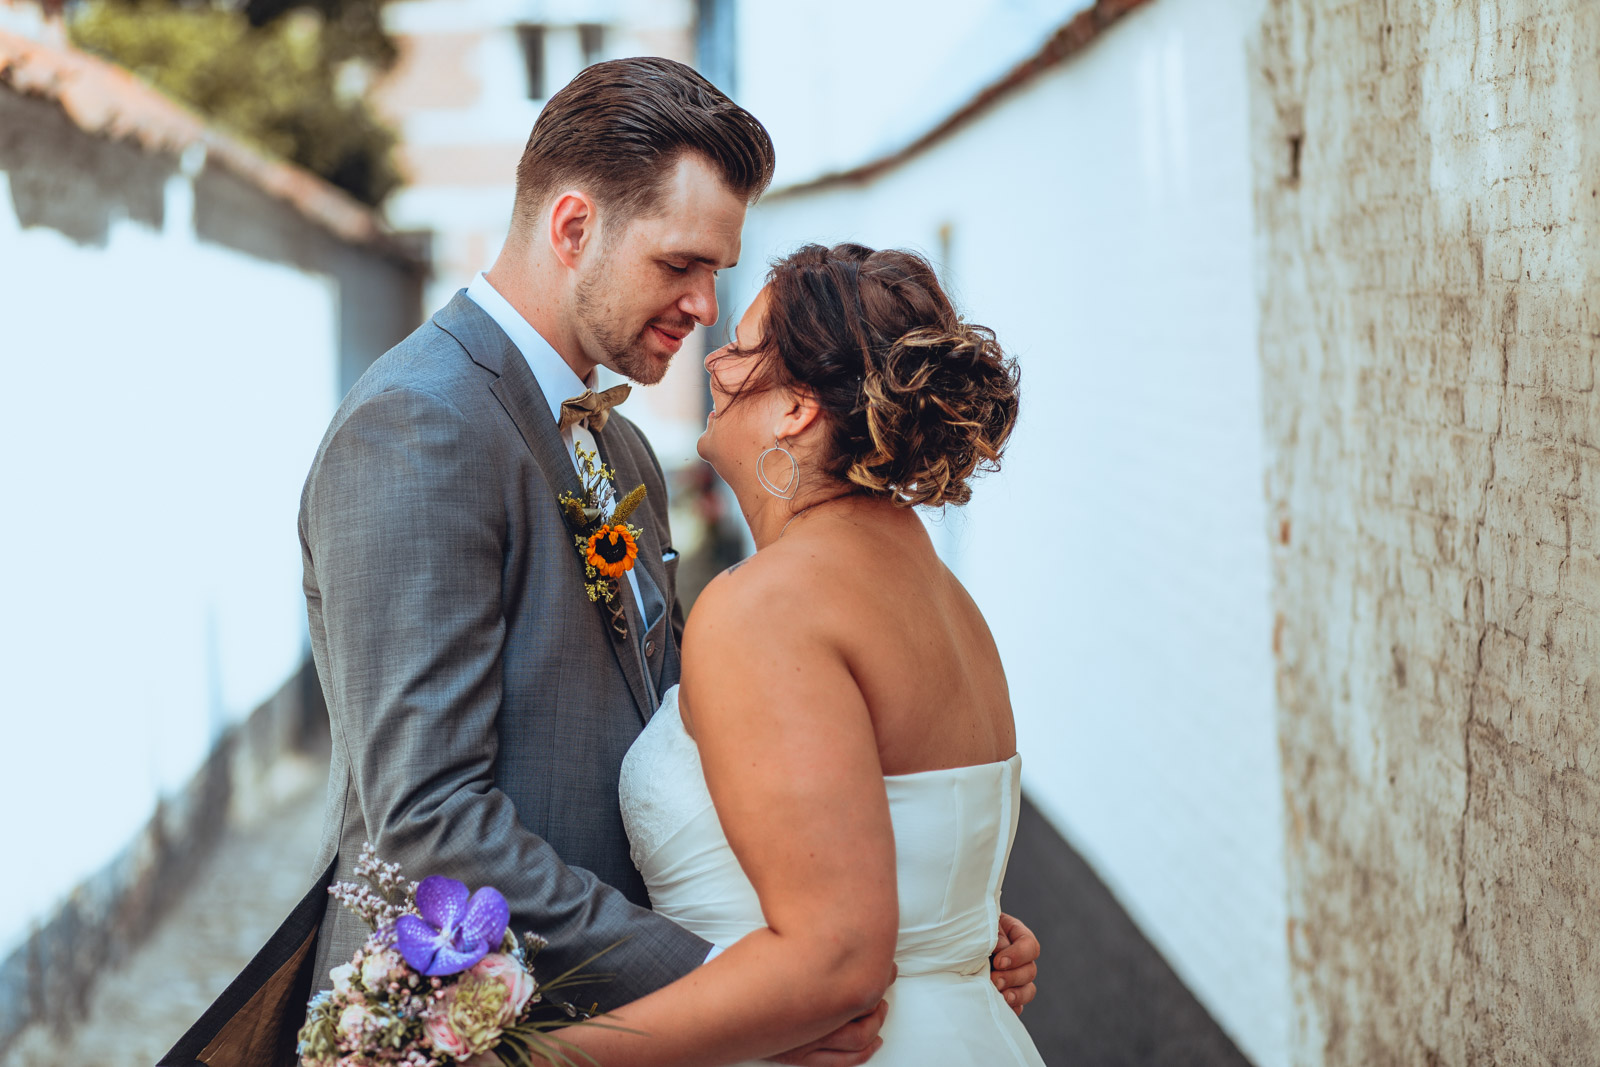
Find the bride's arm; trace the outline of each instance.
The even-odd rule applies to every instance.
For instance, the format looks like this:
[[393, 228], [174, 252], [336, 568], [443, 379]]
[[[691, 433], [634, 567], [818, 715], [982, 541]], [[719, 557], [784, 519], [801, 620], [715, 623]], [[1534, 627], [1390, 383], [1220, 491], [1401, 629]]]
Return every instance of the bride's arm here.
[[760, 898], [767, 927], [740, 940], [708, 964], [661, 990], [604, 1017], [649, 1036], [637, 1036], [583, 1026], [559, 1032], [608, 1067], [720, 1064], [773, 1055], [824, 1035], [875, 1007], [891, 979], [898, 918], [893, 838], [886, 793], [870, 716], [849, 669], [825, 636], [792, 612], [775, 612], [777, 591], [761, 568], [748, 567], [708, 585], [695, 606], [684, 643], [682, 706], [695, 734], [713, 800], [728, 840]]

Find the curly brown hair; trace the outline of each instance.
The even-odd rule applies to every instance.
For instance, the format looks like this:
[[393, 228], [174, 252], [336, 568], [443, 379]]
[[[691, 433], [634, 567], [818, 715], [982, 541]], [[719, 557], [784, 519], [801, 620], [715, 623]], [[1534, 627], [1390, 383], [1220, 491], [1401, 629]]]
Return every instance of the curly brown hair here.
[[814, 394], [831, 433], [823, 473], [904, 506], [968, 503], [972, 492], [968, 482], [979, 469], [995, 470], [1018, 416], [1020, 371], [999, 345], [992, 330], [960, 319], [927, 259], [907, 250], [876, 250], [846, 242], [830, 248], [812, 243], [775, 262], [768, 277], [769, 299], [761, 344], [755, 351], [763, 360], [745, 387], [797, 386]]

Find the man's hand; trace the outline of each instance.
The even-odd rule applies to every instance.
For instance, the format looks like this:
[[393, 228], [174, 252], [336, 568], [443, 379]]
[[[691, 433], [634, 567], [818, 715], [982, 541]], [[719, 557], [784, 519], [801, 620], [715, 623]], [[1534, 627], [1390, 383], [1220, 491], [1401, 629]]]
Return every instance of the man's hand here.
[[991, 957], [992, 968], [991, 979], [1018, 1016], [1036, 995], [1037, 960], [1042, 949], [1036, 937], [1019, 919], [1001, 913], [998, 943]]
[[878, 1034], [886, 1017], [887, 1003], [881, 1000], [873, 1012], [853, 1020], [832, 1033], [809, 1044], [771, 1058], [772, 1062], [799, 1067], [855, 1067], [864, 1063], [882, 1044]]

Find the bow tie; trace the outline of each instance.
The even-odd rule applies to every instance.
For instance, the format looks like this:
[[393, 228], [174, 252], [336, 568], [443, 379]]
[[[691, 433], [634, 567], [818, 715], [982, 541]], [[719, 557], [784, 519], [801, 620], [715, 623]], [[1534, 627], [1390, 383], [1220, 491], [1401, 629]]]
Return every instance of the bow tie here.
[[624, 402], [631, 393], [631, 386], [623, 383], [596, 394], [593, 390], [586, 390], [582, 395], [563, 401], [557, 428], [563, 433], [578, 422], [587, 420], [589, 428], [594, 431], [601, 431], [607, 422], [611, 408]]

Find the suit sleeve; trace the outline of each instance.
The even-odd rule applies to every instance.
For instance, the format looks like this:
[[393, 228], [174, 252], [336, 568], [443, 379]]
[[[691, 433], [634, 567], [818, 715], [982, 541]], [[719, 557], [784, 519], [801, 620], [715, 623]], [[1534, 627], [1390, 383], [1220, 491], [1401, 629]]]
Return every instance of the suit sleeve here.
[[704, 960], [710, 945], [667, 920], [637, 906], [588, 871], [564, 864], [551, 846], [520, 823], [511, 800], [494, 785], [505, 637], [502, 574], [507, 526], [501, 479], [493, 450], [449, 401], [413, 389], [378, 394], [352, 412], [330, 441], [308, 490], [304, 531], [322, 604], [333, 727], [349, 754], [357, 801], [380, 857], [400, 863], [412, 877], [443, 873], [473, 886], [494, 885], [511, 904], [513, 929], [549, 938], [538, 972], [548, 977], [621, 940], [591, 969], [616, 973], [614, 981], [584, 989], [610, 1008], [670, 983]]

